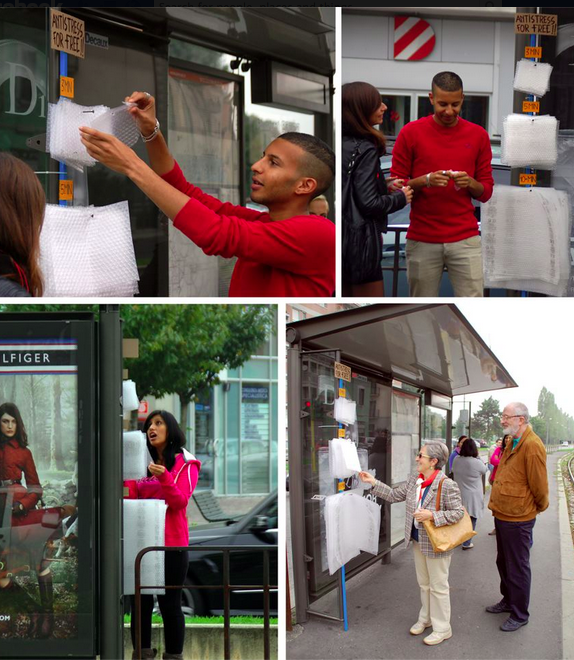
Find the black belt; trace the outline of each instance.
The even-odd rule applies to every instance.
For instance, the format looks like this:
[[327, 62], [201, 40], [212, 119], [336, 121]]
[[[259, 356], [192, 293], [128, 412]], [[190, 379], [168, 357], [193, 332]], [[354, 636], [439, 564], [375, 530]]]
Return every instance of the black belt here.
[[13, 485], [21, 485], [21, 480], [0, 480], [0, 487], [5, 487]]

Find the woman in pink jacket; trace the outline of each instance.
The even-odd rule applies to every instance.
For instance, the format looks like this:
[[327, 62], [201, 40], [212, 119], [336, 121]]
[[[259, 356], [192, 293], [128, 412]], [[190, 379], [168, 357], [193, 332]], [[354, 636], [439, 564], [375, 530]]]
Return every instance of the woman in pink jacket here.
[[[197, 484], [201, 463], [183, 448], [185, 437], [174, 416], [165, 410], [153, 411], [147, 418], [142, 431], [146, 434], [148, 448], [153, 460], [148, 467], [150, 476], [137, 482], [138, 499], [164, 499], [167, 505], [165, 529], [165, 545], [173, 547], [189, 546], [189, 535], [186, 511], [189, 500]], [[164, 625], [165, 647], [164, 659], [183, 660], [183, 649], [185, 633], [185, 623], [181, 605], [181, 589], [166, 589], [164, 596], [157, 596]], [[183, 585], [188, 567], [188, 556], [186, 551], [171, 551], [165, 553], [165, 585]], [[151, 624], [153, 605], [153, 595], [144, 595], [141, 599], [141, 613], [142, 659], [154, 659], [157, 651], [151, 648]], [[135, 631], [135, 615], [131, 625], [132, 643], [136, 648]], [[132, 613], [135, 609], [135, 600], [132, 596]]]
[[[499, 463], [502, 455], [508, 443], [508, 442], [512, 440], [512, 436], [508, 434], [503, 437], [501, 445], [495, 449], [490, 459], [490, 464], [494, 466], [489, 478], [489, 483], [492, 485], [494, 482]], [[496, 535], [496, 530], [494, 528], [488, 535]]]

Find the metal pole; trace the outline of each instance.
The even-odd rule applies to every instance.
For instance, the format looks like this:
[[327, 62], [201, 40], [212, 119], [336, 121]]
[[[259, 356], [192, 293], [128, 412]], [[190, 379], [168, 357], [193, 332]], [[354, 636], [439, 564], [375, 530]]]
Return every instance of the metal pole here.
[[99, 601], [101, 638], [100, 653], [101, 660], [117, 660], [123, 657], [123, 622], [122, 589], [123, 580], [122, 525], [123, 467], [122, 462], [122, 405], [121, 401], [122, 373], [122, 335], [119, 305], [100, 305], [100, 421], [99, 468], [100, 533], [100, 597]]
[[287, 361], [288, 385], [288, 450], [290, 471], [289, 478], [289, 495], [293, 566], [293, 580], [295, 595], [295, 618], [297, 623], [305, 623], [308, 619], [307, 609], [309, 605], [307, 577], [305, 533], [305, 505], [303, 465], [303, 446], [301, 430], [301, 350], [299, 345], [291, 345], [288, 350]]

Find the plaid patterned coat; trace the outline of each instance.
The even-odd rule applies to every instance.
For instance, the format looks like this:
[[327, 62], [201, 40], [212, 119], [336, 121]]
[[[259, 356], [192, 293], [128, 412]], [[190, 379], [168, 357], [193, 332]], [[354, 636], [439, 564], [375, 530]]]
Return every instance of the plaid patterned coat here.
[[[451, 479], [438, 475], [431, 485], [421, 508], [433, 511], [434, 522], [437, 527], [458, 522], [464, 515], [463, 505], [458, 485]], [[392, 503], [406, 501], [405, 539], [405, 547], [410, 546], [413, 521], [413, 517], [417, 507], [416, 494], [416, 482], [419, 475], [413, 474], [408, 479], [406, 483], [393, 489], [378, 480], [372, 490], [372, 494]], [[421, 522], [418, 532], [420, 549], [423, 555], [432, 558], [441, 558], [449, 556], [454, 550], [443, 553], [435, 553], [425, 530]], [[440, 510], [436, 511], [436, 498], [440, 479], [444, 479], [441, 495]]]

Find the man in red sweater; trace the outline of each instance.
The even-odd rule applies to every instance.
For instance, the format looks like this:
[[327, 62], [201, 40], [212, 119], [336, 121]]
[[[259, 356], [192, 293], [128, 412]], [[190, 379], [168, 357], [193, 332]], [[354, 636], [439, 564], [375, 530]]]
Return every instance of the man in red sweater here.
[[126, 174], [174, 223], [177, 227], [207, 254], [238, 258], [231, 281], [229, 295], [247, 297], [330, 297], [335, 290], [335, 226], [327, 219], [309, 214], [309, 202], [329, 188], [334, 178], [335, 166], [334, 153], [325, 143], [311, 135], [299, 133], [286, 133], [272, 142], [252, 168], [251, 200], [270, 209], [263, 213], [223, 202], [204, 193], [186, 180], [179, 166], [174, 160], [159, 129], [153, 96], [135, 91], [128, 100], [138, 105], [131, 110], [146, 143], [151, 169], [128, 147], [112, 136], [84, 127], [80, 129], [83, 143], [91, 156], [115, 171]]
[[462, 81], [456, 73], [442, 72], [434, 77], [429, 97], [434, 110], [433, 115], [409, 123], [402, 129], [393, 148], [391, 175], [397, 178], [393, 185], [409, 185], [415, 192], [412, 203], [406, 247], [407, 274], [411, 296], [437, 297], [439, 293], [440, 282], [444, 266], [446, 266], [456, 296], [479, 297], [483, 296], [483, 279], [481, 243], [472, 200], [487, 202], [492, 195], [494, 184], [491, 163], [492, 156], [489, 135], [483, 128], [459, 117], [464, 98]]

